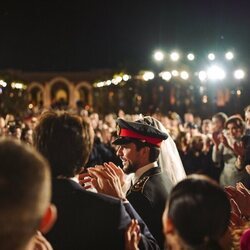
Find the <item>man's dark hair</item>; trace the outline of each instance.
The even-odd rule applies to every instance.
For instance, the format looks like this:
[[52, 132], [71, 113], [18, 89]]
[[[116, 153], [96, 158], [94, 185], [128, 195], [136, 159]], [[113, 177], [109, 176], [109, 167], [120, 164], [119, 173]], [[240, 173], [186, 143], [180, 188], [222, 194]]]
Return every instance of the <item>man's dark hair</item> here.
[[91, 150], [93, 142], [90, 131], [91, 129], [90, 124], [85, 120], [78, 116], [69, 114], [65, 112], [61, 113], [55, 112], [47, 112], [42, 115], [38, 124], [34, 131], [34, 145], [43, 156], [49, 161], [52, 171], [53, 177], [72, 177], [79, 173], [84, 165], [87, 161]]
[[157, 161], [160, 153], [160, 148], [148, 143], [142, 142], [138, 140], [133, 140], [134, 145], [135, 143], [136, 149], [138, 152], [141, 148], [145, 147], [149, 147], [150, 148], [149, 161], [152, 162]]
[[225, 192], [217, 183], [205, 176], [191, 175], [191, 176], [178, 183], [171, 192], [168, 207], [168, 216], [173, 223], [180, 236], [191, 249], [219, 249], [219, 241], [227, 230], [229, 225], [231, 208], [229, 200]]
[[43, 216], [50, 203], [51, 189], [50, 173], [48, 164], [43, 157], [32, 148], [20, 143], [20, 142], [8, 139], [2, 139], [0, 142], [0, 157], [1, 161], [0, 170], [0, 199], [1, 203], [0, 208], [0, 249], [11, 250], [24, 249], [24, 248], [35, 234], [39, 227]]

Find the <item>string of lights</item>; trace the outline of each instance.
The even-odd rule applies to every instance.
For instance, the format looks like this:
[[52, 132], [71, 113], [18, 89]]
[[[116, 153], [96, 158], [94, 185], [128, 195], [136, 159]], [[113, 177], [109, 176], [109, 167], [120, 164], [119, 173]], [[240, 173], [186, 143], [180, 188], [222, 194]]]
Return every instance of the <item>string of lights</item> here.
[[[199, 79], [199, 82], [203, 83], [208, 82], [218, 82], [224, 80], [235, 79], [233, 80], [239, 81], [243, 80], [246, 76], [246, 71], [238, 65], [233, 64], [229, 65], [229, 69], [226, 70], [221, 59], [231, 62], [235, 59], [235, 54], [231, 51], [227, 51], [223, 56], [210, 52], [207, 56], [208, 64], [201, 63], [195, 66], [186, 64], [187, 62], [182, 63], [185, 58], [190, 64], [199, 58], [193, 53], [182, 54], [182, 53], [175, 51], [168, 53], [164, 53], [158, 50], [153, 53], [153, 59], [158, 63], [162, 64], [167, 60], [169, 60], [167, 64], [166, 69], [156, 73], [152, 71], [141, 71], [137, 74], [133, 76], [128, 74], [123, 73], [115, 74], [112, 79], [98, 82], [95, 82], [93, 86], [97, 88], [108, 86], [112, 84], [117, 85], [122, 82], [127, 82], [128, 80], [139, 79], [146, 81], [152, 80], [157, 76], [168, 82], [169, 82], [173, 79], [184, 80], [182, 81], [194, 80]], [[194, 68], [201, 68], [199, 71]], [[190, 70], [186, 70], [187, 67]], [[181, 63], [177, 64], [181, 61]]]

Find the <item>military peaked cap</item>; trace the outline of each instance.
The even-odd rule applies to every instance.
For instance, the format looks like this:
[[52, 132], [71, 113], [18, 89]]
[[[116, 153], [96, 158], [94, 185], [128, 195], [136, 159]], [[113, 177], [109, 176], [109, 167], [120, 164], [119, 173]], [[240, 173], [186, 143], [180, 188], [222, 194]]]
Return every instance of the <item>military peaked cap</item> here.
[[160, 147], [162, 141], [168, 138], [167, 134], [162, 132], [156, 128], [146, 123], [143, 119], [132, 122], [126, 121], [120, 118], [118, 118], [116, 122], [117, 122], [117, 132], [118, 138], [113, 141], [113, 144], [117, 145], [121, 145], [133, 142], [133, 141], [138, 140], [142, 142], [148, 143], [158, 147]]

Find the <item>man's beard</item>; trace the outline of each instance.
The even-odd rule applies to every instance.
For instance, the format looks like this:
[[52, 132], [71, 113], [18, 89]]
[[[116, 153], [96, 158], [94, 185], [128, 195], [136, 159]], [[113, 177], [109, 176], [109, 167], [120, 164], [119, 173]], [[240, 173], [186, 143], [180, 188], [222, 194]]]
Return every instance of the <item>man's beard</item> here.
[[128, 174], [135, 173], [137, 169], [136, 165], [129, 162], [128, 165], [124, 166], [123, 165], [123, 170], [125, 174]]

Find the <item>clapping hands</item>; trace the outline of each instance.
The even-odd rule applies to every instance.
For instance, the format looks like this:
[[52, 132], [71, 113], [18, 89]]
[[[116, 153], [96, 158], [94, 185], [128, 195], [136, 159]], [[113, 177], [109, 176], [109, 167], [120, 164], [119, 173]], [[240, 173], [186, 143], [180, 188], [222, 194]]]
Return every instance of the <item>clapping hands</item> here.
[[111, 162], [109, 163], [104, 163], [104, 165], [100, 165], [96, 166], [93, 168], [88, 168], [88, 173], [81, 174], [79, 177], [79, 181], [81, 185], [85, 185], [87, 183], [91, 183], [91, 185], [84, 186], [85, 189], [89, 189], [92, 185], [99, 193], [103, 193], [123, 200], [127, 200], [126, 199], [125, 195], [122, 189], [125, 179], [125, 175], [122, 170], [113, 163]]
[[132, 219], [132, 220], [125, 233], [125, 250], [139, 250], [138, 245], [141, 238], [140, 229], [139, 225], [137, 220]]
[[237, 183], [235, 187], [230, 186], [225, 188], [226, 191], [230, 199], [232, 210], [231, 224], [234, 225], [239, 226], [244, 223], [244, 218], [249, 217], [250, 215], [250, 193], [248, 189], [240, 182], [241, 183]]

